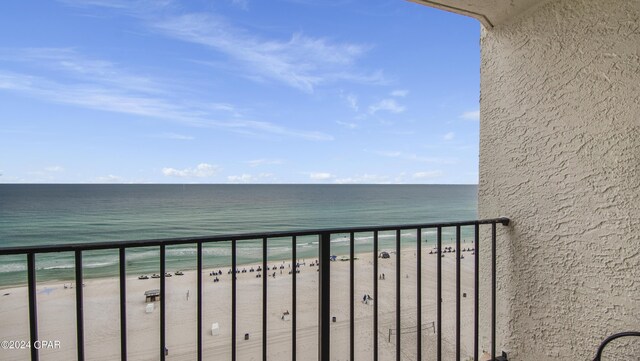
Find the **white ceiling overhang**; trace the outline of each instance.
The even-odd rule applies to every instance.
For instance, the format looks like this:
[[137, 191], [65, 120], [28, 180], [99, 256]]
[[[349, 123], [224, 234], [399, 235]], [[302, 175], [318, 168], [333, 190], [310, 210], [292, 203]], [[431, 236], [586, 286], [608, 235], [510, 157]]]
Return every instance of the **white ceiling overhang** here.
[[534, 7], [546, 2], [548, 0], [453, 0], [408, 0], [413, 2], [431, 7], [472, 17], [478, 19], [488, 30], [494, 27], [507, 22]]

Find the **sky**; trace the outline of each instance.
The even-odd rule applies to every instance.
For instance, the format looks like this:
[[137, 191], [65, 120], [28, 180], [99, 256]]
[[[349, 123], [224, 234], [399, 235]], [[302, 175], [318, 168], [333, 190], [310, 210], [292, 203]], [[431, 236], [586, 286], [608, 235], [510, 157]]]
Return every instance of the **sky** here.
[[400, 0], [190, 0], [47, 0], [1, 1], [0, 7], [0, 183], [180, 183], [477, 184], [479, 129], [479, 53], [480, 25], [476, 20]]

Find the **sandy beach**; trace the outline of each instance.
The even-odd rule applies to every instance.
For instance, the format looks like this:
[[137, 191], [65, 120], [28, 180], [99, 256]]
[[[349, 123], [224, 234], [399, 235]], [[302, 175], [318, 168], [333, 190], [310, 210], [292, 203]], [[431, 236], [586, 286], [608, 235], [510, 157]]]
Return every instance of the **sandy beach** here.
[[[86, 360], [119, 360], [120, 344], [119, 290], [117, 278], [86, 279], [84, 290], [85, 344]], [[75, 313], [75, 288], [65, 288], [69, 281], [37, 283], [39, 340], [60, 341], [60, 347], [40, 350], [41, 360], [73, 360], [76, 356]], [[184, 275], [166, 278], [166, 329], [168, 360], [194, 360], [196, 350], [196, 271], [184, 271]], [[203, 270], [203, 346], [205, 359], [230, 360], [231, 334], [231, 278], [226, 267], [218, 282], [213, 282], [212, 270]], [[157, 360], [159, 347], [159, 303], [155, 301], [155, 311], [146, 313], [145, 291], [159, 288], [159, 279], [140, 280], [135, 276], [127, 277], [127, 306], [128, 356], [130, 360]], [[240, 360], [259, 360], [262, 354], [262, 278], [256, 278], [256, 273], [238, 273], [237, 291], [237, 355]], [[275, 360], [291, 360], [291, 321], [282, 320], [283, 312], [291, 311], [292, 277], [288, 274], [290, 261], [269, 262], [270, 267], [284, 265], [282, 272], [278, 269], [275, 277], [268, 277], [268, 357]], [[316, 259], [306, 259], [297, 276], [297, 357], [304, 360], [317, 359], [317, 331], [318, 267], [310, 265]], [[373, 306], [362, 302], [363, 294], [373, 295], [373, 253], [359, 253], [355, 262], [355, 359], [368, 360], [372, 358]], [[337, 321], [331, 324], [331, 359], [346, 361], [349, 357], [349, 262], [339, 261], [331, 262], [331, 314]], [[379, 259], [379, 271], [386, 278], [379, 281], [379, 326], [378, 331], [380, 360], [395, 359], [395, 334], [389, 342], [389, 329], [395, 329], [396, 254], [391, 249], [381, 249], [392, 254], [389, 259]], [[403, 359], [414, 360], [416, 353], [416, 251], [404, 248], [401, 255], [402, 323], [402, 347]], [[29, 340], [27, 290], [25, 286], [0, 289], [0, 340]], [[436, 337], [432, 322], [436, 321], [436, 255], [430, 255], [431, 247], [423, 246], [422, 302], [423, 354], [427, 358], [435, 356]], [[446, 253], [442, 259], [443, 325], [443, 354], [450, 357], [455, 351], [455, 253]], [[461, 348], [464, 360], [473, 354], [473, 256], [467, 251], [461, 263], [461, 291], [468, 294], [462, 301], [462, 337]], [[29, 360], [29, 350], [0, 349], [0, 360]], [[212, 335], [211, 327], [214, 322], [219, 324], [219, 335]], [[244, 265], [237, 267], [249, 269], [258, 265]]]

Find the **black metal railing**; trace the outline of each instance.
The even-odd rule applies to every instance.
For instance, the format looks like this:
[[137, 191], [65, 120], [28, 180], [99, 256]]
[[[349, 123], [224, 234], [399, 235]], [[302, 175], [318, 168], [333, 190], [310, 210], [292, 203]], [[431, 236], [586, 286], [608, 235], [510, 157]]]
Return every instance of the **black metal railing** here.
[[[267, 252], [269, 239], [278, 238], [292, 238], [292, 261], [296, 264], [296, 241], [299, 236], [319, 236], [318, 351], [318, 360], [329, 360], [331, 344], [330, 335], [330, 299], [331, 285], [330, 274], [331, 236], [337, 234], [349, 234], [349, 269], [350, 307], [349, 360], [355, 360], [354, 275], [355, 233], [373, 233], [373, 333], [373, 360], [378, 361], [378, 257], [380, 232], [395, 231], [396, 269], [395, 328], [401, 331], [401, 230], [416, 230], [416, 250], [418, 255], [422, 254], [422, 231], [435, 229], [437, 237], [437, 313], [436, 330], [437, 338], [436, 359], [442, 360], [442, 228], [455, 228], [456, 284], [456, 299], [455, 348], [456, 360], [460, 360], [461, 310], [461, 227], [474, 227], [474, 327], [473, 354], [474, 360], [479, 360], [479, 301], [480, 225], [491, 225], [491, 357], [496, 360], [496, 224], [509, 225], [509, 218], [488, 219], [453, 222], [384, 226], [343, 228], [227, 235], [149, 240], [0, 248], [0, 255], [26, 255], [27, 263], [30, 338], [32, 343], [38, 340], [38, 318], [36, 294], [36, 254], [67, 252], [75, 252], [76, 308], [77, 360], [85, 360], [84, 342], [83, 285], [82, 259], [83, 252], [98, 250], [119, 250], [120, 350], [121, 360], [127, 360], [126, 273], [126, 249], [144, 247], [160, 247], [160, 340], [159, 359], [164, 361], [166, 356], [165, 259], [167, 246], [196, 244], [197, 248], [197, 331], [196, 356], [199, 361], [203, 358], [202, 312], [203, 308], [202, 272], [203, 268], [202, 256], [203, 244], [231, 241], [232, 292], [231, 309], [231, 360], [236, 361], [236, 323], [237, 287], [235, 273], [237, 266], [237, 252], [236, 245], [238, 241], [262, 239], [262, 269], [267, 270]], [[417, 276], [416, 317], [417, 321], [416, 356], [417, 361], [422, 360], [422, 257], [416, 257]], [[262, 278], [262, 359], [267, 360], [267, 273]], [[292, 336], [291, 359], [296, 361], [296, 270], [292, 274]], [[395, 332], [397, 361], [402, 357], [401, 343], [402, 331]], [[31, 361], [39, 360], [39, 349], [31, 348]]]
[[603, 352], [605, 348], [611, 341], [624, 337], [640, 337], [640, 332], [636, 331], [628, 331], [626, 332], [622, 332], [614, 334], [608, 337], [602, 342], [597, 351], [596, 356], [593, 361], [601, 361], [602, 355]]

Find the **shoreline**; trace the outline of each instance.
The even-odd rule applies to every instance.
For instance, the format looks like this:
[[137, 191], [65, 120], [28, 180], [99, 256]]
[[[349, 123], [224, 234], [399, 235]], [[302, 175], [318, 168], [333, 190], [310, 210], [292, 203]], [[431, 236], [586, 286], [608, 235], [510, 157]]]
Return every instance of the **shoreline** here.
[[[51, 273], [57, 271], [65, 273], [70, 273], [68, 277], [53, 278], [50, 276], [44, 276], [45, 280], [37, 281], [38, 285], [43, 284], [58, 283], [62, 282], [66, 283], [75, 282], [74, 264], [72, 263], [49, 268], [36, 268], [36, 280], [38, 277], [38, 273], [44, 272]], [[108, 271], [94, 271], [97, 267], [87, 267], [85, 260], [83, 271], [83, 281], [119, 277], [118, 266], [117, 262], [109, 266], [114, 268]], [[166, 271], [172, 273], [179, 271], [197, 271], [197, 266], [187, 264], [190, 263], [195, 264], [195, 259], [191, 260], [183, 258], [179, 260], [171, 260], [174, 262], [179, 262], [185, 265], [181, 267], [165, 266]], [[23, 281], [2, 283], [2, 275], [0, 272], [0, 291], [5, 289], [26, 286], [27, 282], [27, 270], [19, 271]], [[220, 268], [229, 268], [231, 264], [230, 256], [228, 261], [219, 265], [213, 266], [207, 265], [202, 268], [203, 271], [210, 271]], [[135, 274], [136, 275], [159, 273], [159, 265], [156, 269], [146, 272], [142, 270], [138, 271], [129, 271], [127, 266], [127, 278]], [[401, 250], [416, 249], [415, 239], [404, 240]], [[435, 240], [429, 239], [422, 242], [422, 249], [438, 249], [435, 245]], [[382, 240], [379, 245], [379, 252], [385, 251], [395, 253], [395, 247], [384, 247]], [[291, 258], [278, 258], [274, 259], [269, 259], [267, 263], [288, 262], [292, 262]], [[236, 266], [261, 266], [263, 262], [258, 263], [250, 261], [240, 263]], [[442, 239], [442, 243], [443, 247], [455, 245], [455, 241]], [[340, 258], [349, 256], [348, 249], [347, 252], [336, 252], [332, 254]], [[357, 257], [360, 255], [372, 254], [372, 251], [357, 251], [353, 254]], [[314, 255], [307, 257], [306, 255], [298, 259], [316, 259], [318, 255]], [[474, 244], [472, 239], [470, 244], [461, 243], [463, 248], [469, 247]], [[298, 251], [298, 253], [304, 253], [304, 251]], [[159, 260], [159, 251], [157, 259]]]

